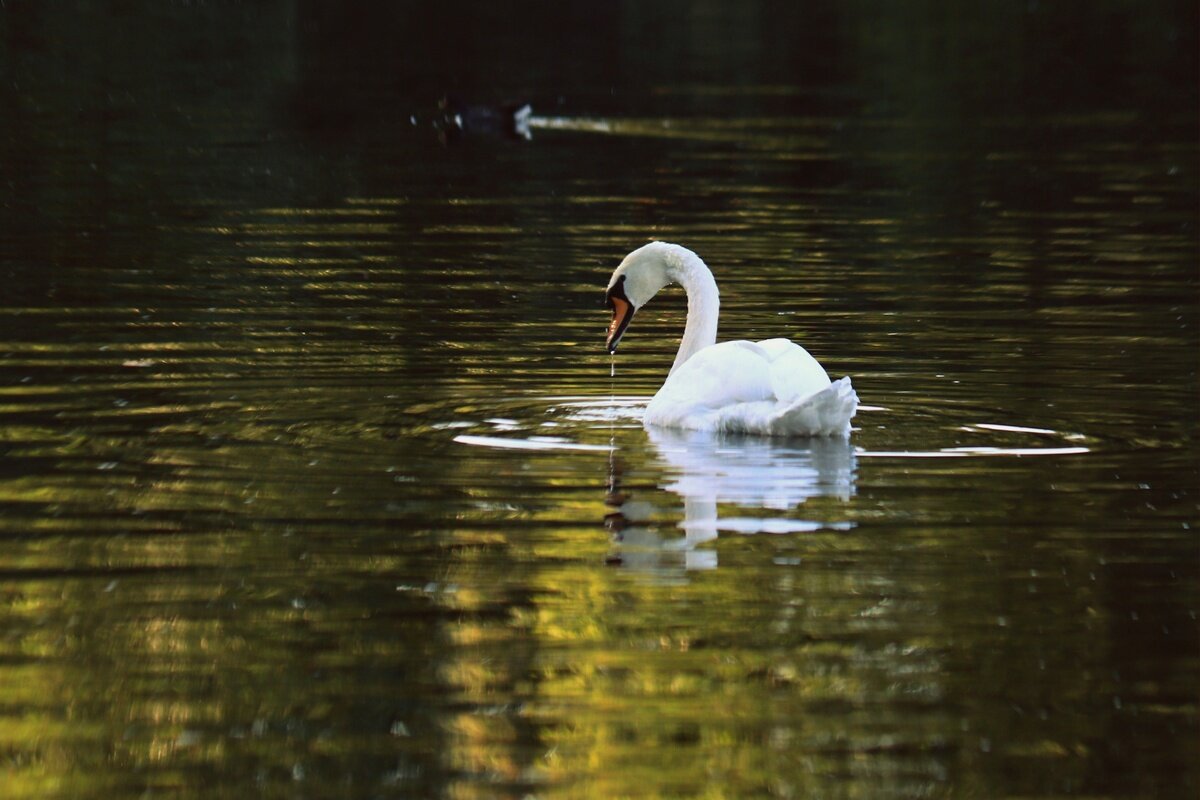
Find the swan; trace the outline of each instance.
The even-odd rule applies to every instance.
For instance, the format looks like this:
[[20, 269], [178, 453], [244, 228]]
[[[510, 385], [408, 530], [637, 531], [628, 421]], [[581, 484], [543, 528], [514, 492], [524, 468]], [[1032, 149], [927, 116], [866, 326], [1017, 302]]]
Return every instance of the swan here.
[[720, 294], [711, 271], [699, 256], [681, 245], [653, 241], [629, 253], [613, 273], [606, 292], [606, 303], [612, 314], [605, 347], [613, 354], [636, 312], [660, 290], [671, 283], [680, 283], [688, 296], [687, 320], [679, 349], [668, 377], [646, 407], [643, 425], [693, 430], [777, 436], [847, 436], [859, 401], [848, 376], [832, 383], [824, 369], [803, 347], [780, 337], [756, 342], [741, 340], [716, 343]]

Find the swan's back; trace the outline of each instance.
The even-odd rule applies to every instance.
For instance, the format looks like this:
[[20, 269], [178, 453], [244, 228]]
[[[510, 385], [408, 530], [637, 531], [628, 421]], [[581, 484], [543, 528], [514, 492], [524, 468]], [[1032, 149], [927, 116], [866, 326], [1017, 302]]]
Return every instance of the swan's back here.
[[833, 385], [819, 363], [799, 345], [781, 338], [758, 342], [732, 341], [713, 345], [698, 352], [673, 371], [646, 409], [645, 424], [697, 430], [762, 434], [776, 436], [847, 436], [858, 399], [847, 377]]

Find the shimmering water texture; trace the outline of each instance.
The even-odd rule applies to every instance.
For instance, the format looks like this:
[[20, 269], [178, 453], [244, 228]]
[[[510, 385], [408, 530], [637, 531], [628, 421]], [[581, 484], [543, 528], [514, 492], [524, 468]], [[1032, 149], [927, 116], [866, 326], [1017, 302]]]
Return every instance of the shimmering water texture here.
[[[1195, 797], [1200, 790], [1200, 555], [1198, 191], [1195, 13], [1164, 4], [1010, 5], [895, 11], [852, 4], [554, 4], [537, 11], [398, 7], [361, 22], [335, 4], [173, 4], [139, 20], [0, 3], [0, 106], [0, 634], [0, 794], [6, 798], [239, 797]], [[711, 265], [721, 291], [720, 339], [790, 337], [855, 386], [862, 402], [849, 440], [726, 437], [642, 428], [641, 413], [669, 369], [687, 311], [678, 289], [665, 290], [637, 315], [614, 359], [605, 352], [604, 283], [624, 254], [651, 238], [684, 243]], [[424, 122], [447, 84], [469, 99], [530, 97], [532, 139], [443, 134]]]

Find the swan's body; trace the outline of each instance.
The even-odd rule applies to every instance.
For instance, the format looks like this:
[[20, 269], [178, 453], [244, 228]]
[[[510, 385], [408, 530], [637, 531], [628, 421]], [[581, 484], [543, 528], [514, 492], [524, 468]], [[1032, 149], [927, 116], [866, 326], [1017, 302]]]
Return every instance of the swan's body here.
[[645, 409], [644, 425], [685, 429], [781, 436], [847, 436], [859, 401], [847, 377], [832, 383], [824, 369], [803, 347], [781, 338], [753, 342], [744, 340], [716, 343], [719, 296], [713, 274], [696, 254], [680, 246], [655, 241], [630, 253], [615, 271], [609, 284], [607, 300], [614, 313], [608, 336], [608, 351], [613, 352], [635, 312], [666, 284], [681, 283], [688, 295], [687, 323], [671, 373]]

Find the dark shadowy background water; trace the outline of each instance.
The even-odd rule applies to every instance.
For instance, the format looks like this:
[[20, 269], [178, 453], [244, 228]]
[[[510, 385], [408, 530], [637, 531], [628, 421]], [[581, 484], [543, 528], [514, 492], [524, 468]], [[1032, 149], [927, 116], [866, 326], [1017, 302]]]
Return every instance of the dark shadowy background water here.
[[[1197, 796], [1200, 551], [1197, 11], [1194, 3], [598, 3], [354, 5], [304, 2], [4, 3], [0, 7], [0, 790], [7, 797]], [[793, 337], [855, 385], [864, 404], [850, 443], [726, 441], [643, 431], [637, 415], [668, 369], [683, 321], [682, 298], [666, 292], [639, 316], [614, 364], [603, 351], [602, 287], [621, 256], [652, 237], [684, 243], [707, 259], [722, 286], [722, 337]], [[445, 93], [478, 103], [529, 100], [539, 118], [530, 142], [474, 135], [446, 144], [432, 123]]]

